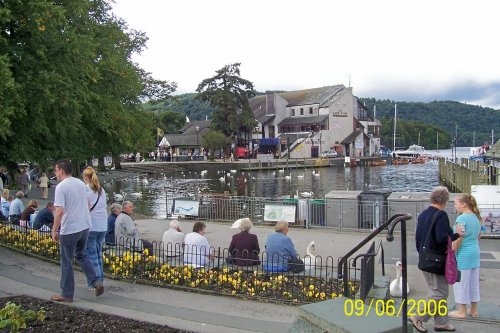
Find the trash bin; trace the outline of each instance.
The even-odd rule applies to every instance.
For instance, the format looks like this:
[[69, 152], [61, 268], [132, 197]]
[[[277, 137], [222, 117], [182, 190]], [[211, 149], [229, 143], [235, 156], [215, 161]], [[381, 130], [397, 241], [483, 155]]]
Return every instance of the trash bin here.
[[374, 229], [379, 227], [380, 225], [388, 220], [388, 209], [387, 200], [391, 192], [387, 191], [364, 191], [359, 194], [358, 198], [359, 206], [359, 229]]
[[[398, 213], [407, 213], [412, 215], [412, 218], [406, 222], [406, 231], [414, 233], [416, 230], [416, 224], [419, 214], [427, 208], [430, 204], [430, 192], [392, 192], [387, 199], [388, 205], [388, 216], [390, 217]], [[454, 199], [457, 194], [452, 193], [448, 202], [444, 210], [447, 212], [450, 221], [454, 221], [457, 217], [457, 213], [454, 207]]]
[[347, 191], [335, 190], [325, 194], [326, 206], [326, 226], [333, 227], [352, 229], [358, 229], [358, 197], [361, 191]]
[[311, 199], [310, 213], [310, 217], [309, 221], [311, 226], [325, 226], [326, 224], [326, 201], [323, 199], [313, 199], [312, 201]]

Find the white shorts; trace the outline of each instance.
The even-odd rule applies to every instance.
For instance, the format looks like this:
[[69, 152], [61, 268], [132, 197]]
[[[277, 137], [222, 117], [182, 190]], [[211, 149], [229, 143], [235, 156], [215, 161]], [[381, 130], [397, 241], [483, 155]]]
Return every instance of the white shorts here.
[[476, 268], [468, 270], [461, 270], [461, 281], [454, 284], [453, 287], [455, 302], [458, 304], [469, 304], [472, 302], [480, 302], [479, 279], [479, 268]]

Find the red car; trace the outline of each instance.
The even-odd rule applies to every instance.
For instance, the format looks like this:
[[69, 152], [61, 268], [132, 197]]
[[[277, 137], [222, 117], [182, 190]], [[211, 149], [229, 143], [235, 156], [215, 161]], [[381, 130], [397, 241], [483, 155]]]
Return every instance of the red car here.
[[236, 147], [235, 152], [236, 157], [239, 158], [246, 158], [248, 156], [249, 152], [249, 150], [245, 147]]

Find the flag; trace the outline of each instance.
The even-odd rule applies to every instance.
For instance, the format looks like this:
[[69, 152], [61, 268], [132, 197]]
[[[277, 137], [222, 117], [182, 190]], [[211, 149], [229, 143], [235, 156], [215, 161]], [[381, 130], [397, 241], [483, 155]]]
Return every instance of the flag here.
[[160, 137], [164, 136], [164, 132], [161, 128], [157, 127], [157, 136]]
[[189, 123], [190, 121], [187, 115], [186, 116], [186, 123]]

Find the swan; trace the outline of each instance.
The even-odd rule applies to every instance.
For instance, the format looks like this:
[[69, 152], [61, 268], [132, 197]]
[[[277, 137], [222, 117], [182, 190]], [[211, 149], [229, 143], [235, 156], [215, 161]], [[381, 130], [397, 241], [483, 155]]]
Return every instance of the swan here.
[[311, 270], [313, 267], [315, 270], [316, 262], [316, 256], [314, 255], [315, 251], [315, 242], [313, 241], [311, 241], [307, 247], [306, 251], [307, 255], [304, 258], [305, 270]]
[[145, 186], [146, 185], [150, 182], [145, 178], [143, 178], [142, 182]]
[[115, 200], [118, 201], [123, 201], [126, 195], [125, 193], [119, 194], [121, 193], [114, 193], [114, 195], [113, 195]]
[[282, 169], [277, 170], [280, 172], [278, 173], [284, 173], [284, 168]]
[[128, 195], [133, 198], [138, 198], [142, 197], [142, 193], [137, 192], [133, 192]]
[[220, 177], [219, 180], [220, 182], [224, 183], [225, 181], [225, 177]]
[[291, 180], [291, 175], [286, 175], [285, 178], [287, 180]]
[[[390, 295], [393, 297], [402, 297], [402, 280], [401, 275], [402, 265], [400, 261], [396, 261], [396, 279], [393, 280], [390, 284]], [[407, 294], [411, 293], [410, 292], [410, 288], [408, 282], [407, 284]]]
[[237, 171], [238, 170], [230, 170], [230, 173], [235, 174]]
[[314, 196], [314, 194], [311, 190], [311, 192], [301, 192], [300, 195], [301, 197], [306, 198], [310, 198]]
[[320, 176], [319, 172], [313, 170], [312, 174], [316, 177], [319, 177]]
[[304, 174], [299, 174], [301, 175], [297, 175], [297, 178], [300, 179], [304, 179]]

